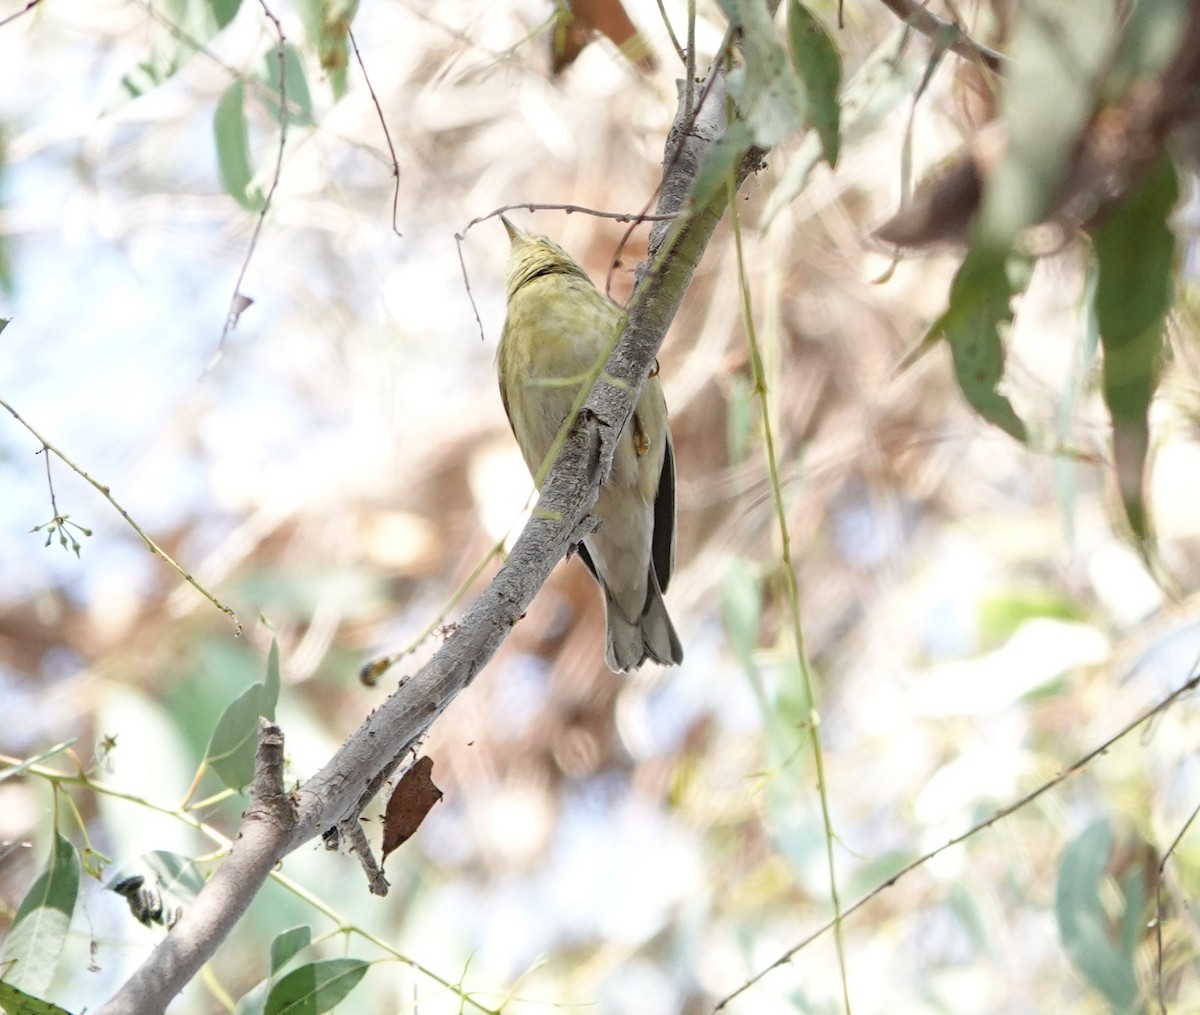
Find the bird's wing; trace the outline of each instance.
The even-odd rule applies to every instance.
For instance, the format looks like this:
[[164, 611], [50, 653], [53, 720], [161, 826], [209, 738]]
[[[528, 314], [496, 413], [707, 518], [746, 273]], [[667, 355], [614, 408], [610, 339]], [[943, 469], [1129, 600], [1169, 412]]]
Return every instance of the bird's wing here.
[[654, 527], [652, 539], [651, 556], [653, 566], [661, 592], [666, 591], [673, 569], [675, 542], [675, 464], [672, 438], [668, 429], [666, 436], [663, 464], [654, 506]]

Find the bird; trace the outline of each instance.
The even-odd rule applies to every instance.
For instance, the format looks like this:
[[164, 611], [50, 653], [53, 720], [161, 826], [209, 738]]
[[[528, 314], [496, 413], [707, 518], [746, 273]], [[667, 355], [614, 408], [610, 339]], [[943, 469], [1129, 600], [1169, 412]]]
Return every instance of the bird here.
[[[646, 381], [634, 411], [617, 442], [610, 473], [601, 485], [593, 513], [600, 524], [577, 546], [580, 557], [604, 592], [607, 621], [606, 663], [614, 673], [636, 669], [649, 659], [664, 665], [680, 664], [684, 650], [662, 599], [673, 570], [675, 547], [675, 459], [664, 394], [655, 368]], [[581, 266], [557, 244], [544, 236], [527, 234], [501, 215], [511, 243], [506, 279], [507, 313], [496, 359], [502, 401], [523, 458], [535, 482], [589, 370], [609, 354], [625, 312], [595, 286]]]

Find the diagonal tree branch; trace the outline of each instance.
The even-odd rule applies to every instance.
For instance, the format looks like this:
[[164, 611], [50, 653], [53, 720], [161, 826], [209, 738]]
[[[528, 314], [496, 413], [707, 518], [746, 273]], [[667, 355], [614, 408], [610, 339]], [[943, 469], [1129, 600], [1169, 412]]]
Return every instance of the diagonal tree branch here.
[[[163, 1011], [221, 944], [276, 864], [296, 848], [361, 811], [405, 757], [405, 753], [488, 662], [585, 525], [602, 481], [611, 467], [615, 446], [726, 204], [725, 187], [702, 208], [691, 208], [686, 200], [704, 160], [725, 133], [727, 122], [723, 71], [715, 68], [698, 108], [690, 114], [683, 101], [667, 141], [658, 214], [676, 217], [657, 224], [629, 307], [628, 324], [546, 480], [534, 511], [503, 566], [434, 657], [399, 687], [340, 748], [327, 764], [290, 797], [291, 808], [282, 809], [259, 790], [271, 780], [256, 778], [256, 790], [234, 845], [192, 906], [128, 981], [98, 1011], [98, 1015], [129, 1015]], [[763, 151], [749, 148], [739, 163], [738, 184], [761, 162]]]
[[994, 72], [1003, 73], [1007, 59], [1003, 54], [973, 40], [959, 24], [942, 20], [914, 0], [881, 0], [895, 15], [915, 30], [931, 39], [937, 46], [954, 52], [965, 59], [982, 63]]

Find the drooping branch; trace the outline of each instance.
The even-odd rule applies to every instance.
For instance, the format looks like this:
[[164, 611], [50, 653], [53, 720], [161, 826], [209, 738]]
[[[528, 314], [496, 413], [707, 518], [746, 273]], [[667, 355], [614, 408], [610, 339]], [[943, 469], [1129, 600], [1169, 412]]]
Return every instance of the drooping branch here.
[[[585, 529], [601, 483], [611, 467], [615, 446], [725, 206], [725, 188], [700, 209], [686, 203], [701, 164], [726, 131], [726, 102], [722, 71], [717, 67], [697, 109], [689, 113], [683, 102], [667, 141], [659, 212], [677, 217], [657, 225], [630, 304], [627, 328], [608, 361], [544, 483], [536, 507], [503, 566], [432, 659], [408, 679], [353, 733], [323, 768], [289, 798], [295, 820], [260, 820], [264, 809], [252, 804], [232, 849], [188, 911], [130, 979], [98, 1011], [100, 1015], [130, 1015], [161, 1011], [210, 958], [278, 862], [305, 842], [359, 814], [398, 765], [409, 748], [482, 669], [520, 618], [559, 560]], [[751, 149], [740, 162], [738, 185], [761, 160], [762, 152]]]

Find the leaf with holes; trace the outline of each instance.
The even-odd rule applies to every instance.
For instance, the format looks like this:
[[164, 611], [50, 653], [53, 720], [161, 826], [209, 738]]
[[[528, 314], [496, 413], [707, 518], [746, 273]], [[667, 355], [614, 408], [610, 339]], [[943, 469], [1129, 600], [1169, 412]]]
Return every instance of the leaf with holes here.
[[1007, 397], [997, 390], [1003, 376], [1005, 353], [1000, 327], [1012, 320], [1011, 301], [1014, 291], [1009, 279], [1003, 254], [990, 250], [974, 249], [969, 252], [952, 283], [948, 308], [930, 329], [925, 341], [943, 336], [950, 344], [956, 377], [966, 399], [984, 418], [1019, 440], [1026, 441], [1026, 429]]

